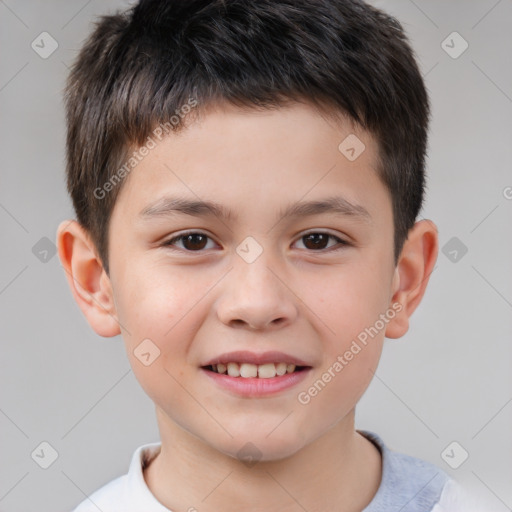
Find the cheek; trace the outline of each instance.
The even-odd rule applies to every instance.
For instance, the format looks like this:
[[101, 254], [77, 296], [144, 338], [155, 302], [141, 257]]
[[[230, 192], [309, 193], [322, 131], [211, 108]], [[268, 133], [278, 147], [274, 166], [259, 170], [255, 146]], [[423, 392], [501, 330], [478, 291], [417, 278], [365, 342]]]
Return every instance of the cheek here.
[[118, 303], [119, 322], [126, 328], [123, 337], [127, 354], [136, 379], [149, 397], [158, 405], [165, 407], [170, 396], [177, 410], [187, 406], [187, 397], [179, 383], [186, 380], [185, 373], [188, 349], [194, 333], [194, 320], [200, 298], [195, 290], [202, 286], [193, 287], [179, 279], [175, 274], [166, 276], [164, 271], [157, 278], [149, 273], [138, 273], [134, 270], [133, 275], [141, 278], [126, 280], [119, 294]]
[[389, 291], [381, 270], [372, 270], [371, 266], [364, 264], [356, 266], [339, 267], [339, 271], [331, 272], [328, 280], [324, 280], [322, 287], [317, 283], [309, 283], [309, 297], [318, 310], [318, 315], [326, 326], [326, 332], [331, 342], [329, 343], [335, 350], [341, 350], [367, 328], [373, 326], [381, 313], [385, 312], [389, 305], [388, 300]]
[[[385, 312], [388, 306], [387, 301], [388, 293], [381, 269], [374, 269], [365, 262], [347, 269], [340, 267], [340, 271], [332, 274], [329, 284], [321, 289], [317, 286], [315, 292], [319, 297], [316, 302], [320, 307], [319, 316], [327, 327], [323, 329], [323, 359], [321, 368], [315, 376], [316, 384], [313, 394], [319, 389], [319, 398], [315, 399], [319, 414], [323, 414], [327, 421], [327, 415], [347, 414], [366, 390], [376, 369], [381, 355], [386, 324], [379, 320], [381, 314]], [[331, 413], [322, 410], [330, 403], [333, 407]]]
[[164, 266], [160, 266], [151, 270], [133, 268], [128, 278], [123, 281], [116, 300], [119, 319], [126, 327], [133, 339], [135, 334], [139, 337], [154, 337], [155, 342], [164, 347], [175, 337], [176, 333], [189, 328], [194, 316], [194, 310], [201, 301], [211, 284], [209, 279], [201, 280], [201, 276], [196, 273], [193, 277], [186, 272], [179, 272]]
[[325, 355], [325, 362], [304, 385], [297, 396], [298, 401], [308, 417], [308, 422], [315, 421], [317, 427], [323, 427], [334, 424], [352, 410], [366, 390], [371, 381], [379, 361], [382, 348], [382, 338], [378, 336], [365, 344], [357, 341], [338, 343], [344, 347]]
[[123, 337], [128, 357], [135, 376], [148, 395], [159, 404], [167, 396], [173, 396], [178, 406], [183, 394], [178, 382], [184, 381], [189, 350], [196, 331], [198, 318], [204, 313], [204, 301], [201, 300], [211, 285], [210, 281], [202, 283], [198, 281], [199, 277], [192, 284], [185, 273], [171, 272], [162, 267], [157, 271], [138, 270], [132, 267], [131, 278], [124, 280], [116, 290], [116, 303], [119, 321], [124, 328]]

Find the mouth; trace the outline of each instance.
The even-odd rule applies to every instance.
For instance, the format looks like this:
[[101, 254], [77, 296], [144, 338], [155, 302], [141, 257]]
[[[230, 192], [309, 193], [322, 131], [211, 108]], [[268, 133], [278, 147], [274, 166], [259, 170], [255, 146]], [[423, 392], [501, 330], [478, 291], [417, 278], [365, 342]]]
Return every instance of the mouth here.
[[245, 397], [262, 397], [279, 393], [296, 386], [305, 379], [312, 367], [302, 360], [290, 355], [276, 351], [261, 353], [257, 353], [245, 351], [238, 351], [223, 354], [208, 361], [200, 367], [206, 376], [210, 378], [213, 383], [232, 394]]
[[311, 367], [303, 366], [284, 362], [259, 364], [233, 362], [213, 364], [201, 367], [208, 371], [219, 374], [237, 378], [250, 378], [269, 379], [303, 371]]

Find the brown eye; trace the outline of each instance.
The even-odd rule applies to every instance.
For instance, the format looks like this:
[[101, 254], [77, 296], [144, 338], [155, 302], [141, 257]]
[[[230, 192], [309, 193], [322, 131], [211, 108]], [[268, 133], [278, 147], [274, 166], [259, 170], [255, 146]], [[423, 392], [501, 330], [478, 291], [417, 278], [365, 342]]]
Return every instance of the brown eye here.
[[[338, 237], [335, 236], [328, 233], [318, 232], [313, 232], [302, 236], [299, 240], [301, 241], [306, 249], [314, 251], [319, 251], [327, 249], [336, 245], [345, 246], [349, 245], [348, 243]], [[338, 244], [334, 244], [328, 245], [330, 238], [338, 242]]]
[[304, 245], [309, 249], [325, 249], [327, 245], [328, 240], [331, 236], [321, 233], [315, 233], [313, 234], [309, 234], [303, 237], [304, 241], [305, 241]]
[[184, 247], [190, 250], [199, 250], [203, 249], [206, 245], [207, 237], [201, 234], [190, 234], [182, 237], [183, 239]]
[[[177, 242], [181, 241], [183, 250], [190, 252], [199, 252], [205, 248], [210, 237], [203, 233], [197, 232], [190, 232], [192, 233], [187, 233], [176, 236], [165, 242], [164, 242], [163, 246], [170, 247], [173, 249]], [[179, 246], [177, 250], [180, 250]]]

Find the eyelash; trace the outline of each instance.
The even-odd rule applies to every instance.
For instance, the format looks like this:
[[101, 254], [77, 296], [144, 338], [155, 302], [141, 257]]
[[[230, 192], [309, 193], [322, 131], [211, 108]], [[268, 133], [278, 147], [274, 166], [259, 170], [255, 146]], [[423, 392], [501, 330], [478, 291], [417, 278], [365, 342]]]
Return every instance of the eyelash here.
[[[204, 249], [196, 251], [172, 247], [174, 243], [190, 235], [203, 235], [212, 241], [212, 238], [205, 233], [198, 231], [189, 231], [180, 234], [162, 243], [162, 246], [169, 248], [174, 251], [177, 251], [191, 253], [199, 253], [204, 252]], [[332, 249], [332, 247], [318, 250], [307, 250], [305, 251], [314, 253], [333, 252], [340, 250], [351, 245], [350, 243], [330, 233], [319, 231], [311, 231], [304, 234], [296, 240], [300, 240], [305, 237], [314, 234], [322, 234], [334, 239], [339, 243], [339, 247]]]

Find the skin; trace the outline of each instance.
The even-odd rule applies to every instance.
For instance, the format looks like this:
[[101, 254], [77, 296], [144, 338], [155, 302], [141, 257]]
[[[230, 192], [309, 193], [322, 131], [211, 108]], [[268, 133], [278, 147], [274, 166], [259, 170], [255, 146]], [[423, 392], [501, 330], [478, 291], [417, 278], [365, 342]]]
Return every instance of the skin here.
[[[375, 446], [354, 429], [355, 406], [367, 388], [380, 360], [384, 337], [399, 338], [407, 332], [410, 317], [422, 299], [438, 253], [437, 229], [431, 221], [419, 220], [411, 230], [396, 267], [393, 260], [393, 220], [390, 194], [376, 174], [377, 146], [372, 136], [346, 119], [329, 120], [311, 105], [296, 103], [285, 108], [257, 112], [217, 104], [180, 133], [163, 139], [133, 170], [123, 184], [112, 214], [109, 233], [109, 276], [105, 273], [89, 236], [76, 221], [61, 222], [57, 234], [59, 255], [74, 297], [94, 331], [105, 338], [122, 334], [134, 375], [155, 404], [162, 445], [161, 452], [143, 473], [150, 490], [161, 503], [174, 511], [232, 511], [249, 507], [251, 511], [360, 511], [373, 499], [381, 480], [381, 456]], [[199, 367], [217, 354], [236, 350], [264, 351], [278, 350], [305, 360], [313, 368], [305, 381], [270, 398], [239, 397], [214, 385]], [[182, 214], [143, 220], [138, 212], [165, 194], [215, 201], [232, 210], [236, 218], [202, 217]], [[346, 351], [357, 336], [394, 305], [402, 308], [334, 378], [306, 404], [299, 403], [297, 393], [308, 389]], [[321, 199], [336, 194], [365, 207], [372, 218], [367, 220], [324, 213], [307, 217], [278, 219], [279, 211], [294, 202]], [[170, 247], [162, 243], [190, 228], [210, 236], [199, 253], [182, 239]], [[352, 132], [367, 146], [361, 155], [351, 163], [337, 147]], [[149, 367], [141, 363], [133, 351], [147, 337], [159, 348], [161, 354]], [[237, 254], [236, 247], [248, 236], [254, 237], [264, 252], [250, 264]], [[239, 450], [249, 441], [262, 453], [258, 463], [250, 467], [236, 457]], [[332, 237], [318, 250], [304, 239], [304, 234], [326, 232], [351, 244], [344, 246]]]

